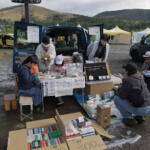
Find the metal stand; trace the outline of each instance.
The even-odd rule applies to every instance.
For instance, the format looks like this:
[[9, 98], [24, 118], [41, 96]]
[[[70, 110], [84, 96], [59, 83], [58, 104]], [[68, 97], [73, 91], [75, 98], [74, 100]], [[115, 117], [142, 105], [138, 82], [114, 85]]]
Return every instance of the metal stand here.
[[20, 103], [20, 120], [22, 121], [26, 118], [33, 120], [33, 105], [30, 105], [30, 113], [28, 114], [24, 114], [23, 111], [23, 106], [28, 106], [26, 105], [21, 105]]

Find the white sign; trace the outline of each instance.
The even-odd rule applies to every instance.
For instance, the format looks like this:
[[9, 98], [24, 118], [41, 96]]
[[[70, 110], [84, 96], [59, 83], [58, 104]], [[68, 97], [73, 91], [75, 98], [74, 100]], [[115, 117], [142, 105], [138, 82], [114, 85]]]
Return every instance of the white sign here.
[[100, 27], [89, 27], [89, 34], [92, 35], [100, 35]]
[[27, 41], [30, 43], [39, 43], [39, 27], [37, 26], [28, 26], [27, 29]]

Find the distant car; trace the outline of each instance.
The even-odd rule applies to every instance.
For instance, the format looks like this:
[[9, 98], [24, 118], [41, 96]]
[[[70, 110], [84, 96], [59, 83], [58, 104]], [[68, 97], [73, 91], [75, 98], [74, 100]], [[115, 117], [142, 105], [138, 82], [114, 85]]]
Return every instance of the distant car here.
[[1, 34], [0, 35], [0, 47], [4, 48], [8, 47], [6, 48], [13, 48], [14, 44], [14, 38], [13, 34], [9, 33], [8, 34], [4, 33], [3, 33]]
[[145, 37], [143, 37], [139, 43], [135, 43], [135, 44], [131, 46], [130, 50], [129, 55], [132, 57], [133, 61], [138, 62], [143, 62], [144, 60], [143, 55], [144, 55], [146, 51], [150, 51], [150, 34]]

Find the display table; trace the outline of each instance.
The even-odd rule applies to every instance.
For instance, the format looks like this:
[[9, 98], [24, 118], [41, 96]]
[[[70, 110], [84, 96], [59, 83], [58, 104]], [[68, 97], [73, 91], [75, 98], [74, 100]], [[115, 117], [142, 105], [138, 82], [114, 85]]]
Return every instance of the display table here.
[[[43, 98], [47, 96], [51, 96], [58, 97], [64, 96], [73, 95], [74, 89], [82, 89], [82, 95], [83, 99], [84, 100], [84, 90], [83, 90], [85, 87], [85, 78], [84, 76], [74, 77], [64, 77], [58, 78], [52, 77], [49, 75], [44, 75], [39, 77], [42, 87], [42, 94]], [[85, 102], [83, 101], [83, 103]]]

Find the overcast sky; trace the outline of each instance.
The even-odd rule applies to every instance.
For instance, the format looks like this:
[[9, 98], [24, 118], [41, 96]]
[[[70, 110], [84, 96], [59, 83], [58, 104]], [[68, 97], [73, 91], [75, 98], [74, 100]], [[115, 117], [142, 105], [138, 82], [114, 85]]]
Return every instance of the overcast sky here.
[[[85, 15], [92, 16], [96, 15], [98, 13], [105, 11], [117, 10], [124, 9], [140, 8], [145, 9], [150, 9], [150, 0], [42, 0], [42, 2], [38, 5], [49, 9], [50, 9], [63, 12], [68, 12]], [[16, 3], [12, 3], [11, 0], [0, 0], [0, 8], [5, 8], [11, 6], [17, 5]]]

